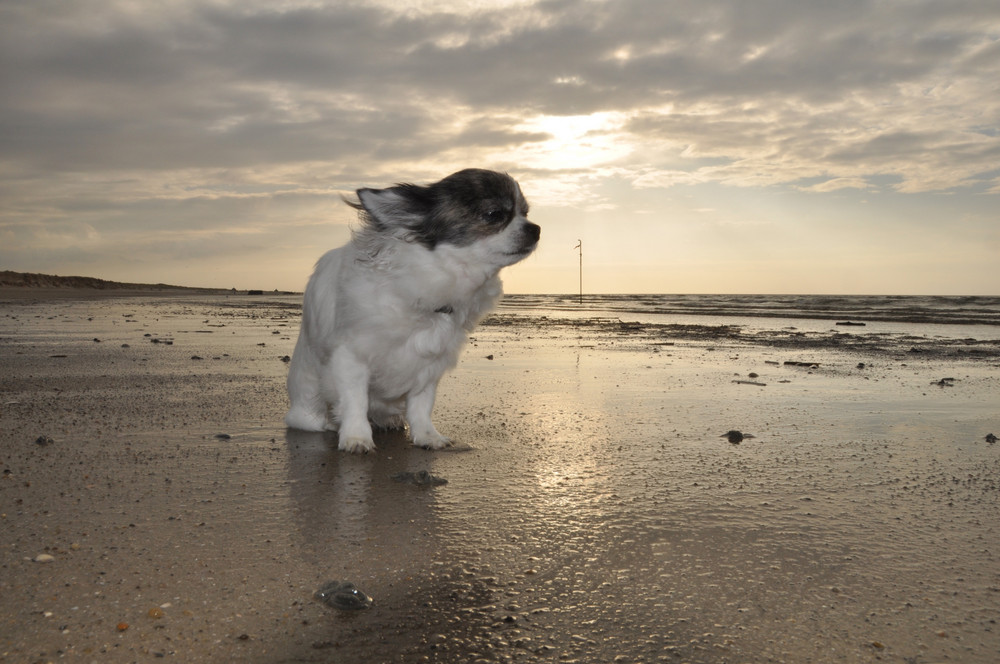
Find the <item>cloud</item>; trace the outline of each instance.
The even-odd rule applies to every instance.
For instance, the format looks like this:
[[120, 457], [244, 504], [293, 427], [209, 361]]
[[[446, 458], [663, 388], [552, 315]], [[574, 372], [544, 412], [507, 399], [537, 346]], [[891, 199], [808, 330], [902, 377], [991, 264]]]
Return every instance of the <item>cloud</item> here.
[[901, 2], [794, 0], [699, 2], [520, 0], [497, 2], [431, 0], [415, 3], [229, 1], [138, 3], [127, 0], [41, 1], [0, 4], [0, 197], [0, 227], [17, 226], [15, 251], [34, 251], [54, 240], [48, 222], [68, 229], [76, 216], [102, 238], [122, 231], [121, 218], [156, 229], [173, 219], [177, 227], [238, 228], [265, 201], [312, 201], [289, 215], [297, 229], [320, 224], [341, 191], [399, 181], [429, 181], [467, 164], [506, 169], [533, 185], [535, 204], [592, 211], [621, 210], [621, 183], [636, 191], [717, 185], [740, 189], [781, 188], [817, 195], [854, 190], [906, 193], [1000, 190], [1000, 97], [1000, 5], [983, 0]]
[[867, 189], [869, 185], [868, 181], [863, 178], [853, 177], [838, 177], [840, 178], [825, 179], [817, 183], [800, 187], [803, 191], [822, 192], [828, 192], [846, 189], [858, 189], [862, 190]]
[[[973, 125], [995, 127], [1000, 105], [980, 83], [1000, 73], [996, 52], [1000, 13], [985, 2], [944, 9], [932, 3], [807, 2], [729, 3], [660, 3], [624, 0], [613, 2], [545, 2], [509, 10], [397, 13], [361, 3], [306, 4], [283, 9], [251, 3], [169, 3], [136, 10], [128, 3], [35, 3], [4, 9], [3, 150], [6, 158], [49, 170], [211, 168], [322, 160], [385, 161], [412, 159], [457, 147], [484, 148], [538, 141], [515, 129], [526, 119], [612, 112], [635, 117], [619, 138], [630, 145], [658, 135], [667, 154], [677, 146], [696, 154], [762, 162], [807, 160], [838, 171], [865, 159], [876, 169], [899, 169], [897, 161], [956, 147], [978, 167], [995, 154], [998, 138], [972, 129]], [[963, 185], [971, 170], [967, 165], [950, 176], [929, 178], [921, 171], [901, 172], [913, 188]], [[927, 136], [946, 113], [960, 129], [947, 135]], [[709, 169], [706, 174], [730, 180], [744, 171]], [[968, 128], [953, 120], [968, 115]]]

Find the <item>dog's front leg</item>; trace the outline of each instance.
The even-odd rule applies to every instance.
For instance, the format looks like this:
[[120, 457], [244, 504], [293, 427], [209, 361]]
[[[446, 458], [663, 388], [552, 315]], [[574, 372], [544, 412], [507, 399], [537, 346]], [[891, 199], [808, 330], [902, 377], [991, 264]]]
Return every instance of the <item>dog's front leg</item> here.
[[368, 419], [369, 385], [370, 372], [367, 365], [348, 350], [342, 348], [335, 351], [330, 361], [328, 379], [333, 383], [337, 397], [336, 410], [339, 423], [339, 450], [355, 453], [374, 451], [375, 447], [371, 426]]
[[452, 441], [438, 432], [431, 421], [431, 416], [436, 396], [437, 383], [433, 382], [422, 390], [408, 395], [406, 402], [407, 419], [410, 426], [412, 440], [414, 445], [430, 449], [440, 449], [450, 445]]

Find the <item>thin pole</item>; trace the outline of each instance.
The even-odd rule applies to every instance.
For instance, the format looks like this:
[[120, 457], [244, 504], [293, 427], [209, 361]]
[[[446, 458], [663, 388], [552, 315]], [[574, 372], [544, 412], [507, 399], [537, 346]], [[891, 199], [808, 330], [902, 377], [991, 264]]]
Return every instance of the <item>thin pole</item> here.
[[578, 240], [578, 244], [575, 248], [579, 250], [579, 296], [580, 304], [584, 303], [583, 302], [582, 271], [582, 240]]

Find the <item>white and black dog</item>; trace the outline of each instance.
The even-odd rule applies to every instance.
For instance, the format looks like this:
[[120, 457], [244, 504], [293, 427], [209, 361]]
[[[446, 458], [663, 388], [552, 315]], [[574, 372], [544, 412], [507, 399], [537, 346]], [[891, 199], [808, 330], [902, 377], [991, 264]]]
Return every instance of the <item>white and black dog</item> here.
[[301, 330], [290, 366], [287, 384], [291, 406], [284, 422], [288, 427], [310, 431], [339, 430], [339, 449], [357, 453], [374, 450], [372, 428], [399, 428], [408, 423], [413, 444], [438, 450], [451, 442], [432, 425], [431, 416], [440, 377], [456, 364], [467, 335], [503, 294], [498, 272], [530, 255], [539, 241], [541, 227], [527, 220], [528, 206], [517, 182], [506, 174], [480, 169], [465, 169], [428, 186], [401, 184], [383, 189], [358, 189], [358, 202], [347, 202], [359, 210], [361, 225], [348, 244], [325, 254], [318, 262], [305, 292]]

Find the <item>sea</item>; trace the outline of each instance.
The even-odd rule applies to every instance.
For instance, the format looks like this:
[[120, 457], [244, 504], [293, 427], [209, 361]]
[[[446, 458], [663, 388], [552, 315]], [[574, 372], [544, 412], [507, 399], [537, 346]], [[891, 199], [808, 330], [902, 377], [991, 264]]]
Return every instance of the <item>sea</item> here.
[[568, 318], [604, 317], [648, 324], [737, 325], [749, 331], [794, 329], [805, 332], [820, 332], [835, 329], [841, 332], [929, 336], [950, 339], [1000, 340], [1000, 296], [892, 296], [864, 295], [741, 295], [705, 294], [614, 295], [540, 295], [506, 294], [500, 304], [499, 313]]

